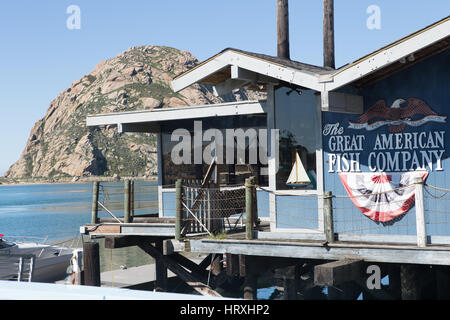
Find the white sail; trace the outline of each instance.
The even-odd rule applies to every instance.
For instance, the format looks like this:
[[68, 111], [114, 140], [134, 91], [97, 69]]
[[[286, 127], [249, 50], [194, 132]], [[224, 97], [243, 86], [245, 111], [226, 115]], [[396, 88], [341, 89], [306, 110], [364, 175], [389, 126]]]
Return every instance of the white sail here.
[[299, 156], [298, 152], [296, 152], [296, 160], [294, 164], [286, 184], [299, 184], [304, 185], [312, 183], [305, 169]]

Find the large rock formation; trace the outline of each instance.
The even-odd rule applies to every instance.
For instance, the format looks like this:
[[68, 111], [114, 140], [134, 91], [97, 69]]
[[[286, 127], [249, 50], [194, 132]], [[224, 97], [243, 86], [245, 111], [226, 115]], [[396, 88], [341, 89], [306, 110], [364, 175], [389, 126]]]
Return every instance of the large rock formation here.
[[[200, 85], [194, 85], [178, 93], [172, 91], [170, 84], [173, 77], [195, 66], [199, 61], [188, 52], [167, 47], [145, 46], [132, 48], [112, 59], [99, 63], [92, 72], [72, 84], [70, 88], [61, 93], [51, 104], [44, 118], [38, 121], [32, 129], [26, 146], [20, 158], [5, 174], [5, 178], [36, 178], [53, 179], [86, 176], [148, 176], [156, 173], [156, 143], [155, 136], [151, 134], [118, 134], [116, 128], [90, 129], [85, 126], [86, 115], [170, 107], [219, 103], [224, 101], [213, 95], [211, 88]], [[228, 100], [246, 99], [246, 93], [241, 92], [230, 96]]]

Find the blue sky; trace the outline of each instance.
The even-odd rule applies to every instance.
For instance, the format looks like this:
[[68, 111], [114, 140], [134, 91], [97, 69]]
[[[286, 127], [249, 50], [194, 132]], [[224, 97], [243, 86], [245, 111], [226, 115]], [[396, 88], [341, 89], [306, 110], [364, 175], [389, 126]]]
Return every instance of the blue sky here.
[[[12, 163], [18, 159], [25, 146], [30, 130], [36, 121], [43, 117], [52, 100], [75, 81], [91, 71], [99, 61], [111, 58], [133, 46], [146, 45], [165, 45], [189, 51], [202, 61], [229, 46], [254, 52], [276, 55], [276, 0], [123, 0], [1, 0], [0, 5], [0, 95], [0, 151], [0, 174], [4, 173]], [[450, 0], [335, 0], [336, 58], [337, 67], [341, 66], [447, 16], [450, 11]], [[291, 59], [318, 65], [322, 65], [322, 0], [290, 0]], [[78, 5], [81, 11], [81, 30], [69, 30], [65, 24], [70, 15], [65, 12], [70, 5]], [[381, 10], [381, 30], [369, 30], [365, 24], [369, 16], [366, 11], [370, 5], [377, 5]]]

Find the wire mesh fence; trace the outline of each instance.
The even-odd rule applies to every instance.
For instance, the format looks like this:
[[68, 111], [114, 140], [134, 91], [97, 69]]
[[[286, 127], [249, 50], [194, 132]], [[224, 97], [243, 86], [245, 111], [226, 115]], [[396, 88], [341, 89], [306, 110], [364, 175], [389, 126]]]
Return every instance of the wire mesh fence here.
[[443, 188], [437, 187], [431, 185], [425, 184], [424, 189], [424, 207], [427, 229], [428, 234], [434, 236], [450, 236], [450, 189]]
[[[126, 189], [124, 185], [120, 185], [109, 183], [100, 183], [99, 188], [99, 194], [98, 203], [99, 201], [98, 214], [98, 218], [123, 218], [126, 205]], [[133, 216], [141, 216], [158, 213], [158, 187], [153, 183], [137, 181], [132, 184], [133, 187], [131, 192], [130, 207]]]
[[[450, 236], [450, 189], [435, 187], [427, 184], [419, 183], [419, 188], [423, 188], [423, 194], [416, 194], [418, 186], [417, 182], [378, 192], [368, 191], [358, 196], [344, 195], [333, 195], [331, 201], [333, 228], [334, 234], [397, 236], [409, 235], [419, 237], [419, 228], [425, 229], [425, 237], [434, 236]], [[327, 224], [319, 219], [319, 213], [324, 207], [324, 197], [316, 195], [284, 193], [280, 191], [273, 191], [261, 189], [276, 196], [269, 198], [266, 206], [257, 208], [259, 211], [270, 216], [270, 222], [280, 229], [303, 229], [320, 230], [320, 222]], [[424, 209], [417, 209], [416, 202], [422, 202]], [[424, 216], [425, 223], [420, 221], [420, 214]], [[432, 243], [439, 243], [440, 240]]]
[[[417, 182], [378, 192], [368, 191], [357, 196], [345, 195], [332, 195], [333, 229], [336, 234], [410, 235], [417, 235], [418, 225], [415, 205]], [[245, 226], [246, 196], [246, 188], [242, 185], [222, 187], [211, 184], [203, 187], [199, 181], [184, 181], [182, 189], [182, 235], [202, 233], [213, 234], [238, 229]], [[274, 191], [267, 188], [258, 186], [259, 194], [267, 194], [258, 199], [255, 194], [258, 216], [264, 216], [279, 229], [307, 229], [317, 231], [324, 229], [324, 217], [319, 213], [323, 211], [324, 201], [323, 196], [311, 193], [297, 194], [292, 192]], [[447, 204], [450, 200], [450, 189], [440, 188], [422, 183], [425, 221], [427, 235], [450, 236], [450, 208]], [[159, 203], [163, 204], [163, 212], [169, 207], [174, 212], [176, 211], [175, 196], [172, 191], [173, 201], [158, 201], [158, 187], [153, 184], [136, 183], [133, 192], [133, 206], [134, 216], [157, 213]], [[99, 200], [105, 208], [99, 208], [105, 218], [112, 214], [119, 218], [123, 217], [125, 197], [123, 186], [101, 184]], [[272, 193], [276, 196], [267, 196]]]
[[[414, 193], [407, 199], [401, 197], [407, 189], [401, 190], [394, 189], [377, 193], [371, 193], [361, 196], [356, 197], [346, 196], [337, 196], [333, 197], [333, 213], [334, 231], [338, 233], [359, 234], [384, 234], [388, 235], [399, 234], [416, 234], [416, 219], [414, 209], [410, 213], [406, 214], [414, 202]], [[414, 184], [411, 186], [414, 191]]]
[[238, 186], [228, 187], [224, 190], [214, 185], [202, 186], [198, 181], [184, 181], [181, 193], [182, 215], [182, 234], [202, 233], [215, 234], [229, 230], [234, 230], [243, 225], [242, 219], [246, 208], [245, 186]]

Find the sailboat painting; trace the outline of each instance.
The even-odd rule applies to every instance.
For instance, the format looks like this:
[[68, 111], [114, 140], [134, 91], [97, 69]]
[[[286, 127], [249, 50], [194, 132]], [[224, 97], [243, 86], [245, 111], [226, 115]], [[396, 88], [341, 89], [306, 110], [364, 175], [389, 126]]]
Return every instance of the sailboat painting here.
[[315, 178], [313, 173], [308, 174], [302, 162], [298, 153], [298, 152], [295, 153], [296, 157], [295, 162], [289, 176], [287, 181], [286, 182], [287, 185], [292, 186], [299, 186], [304, 187], [308, 185], [315, 184]]

